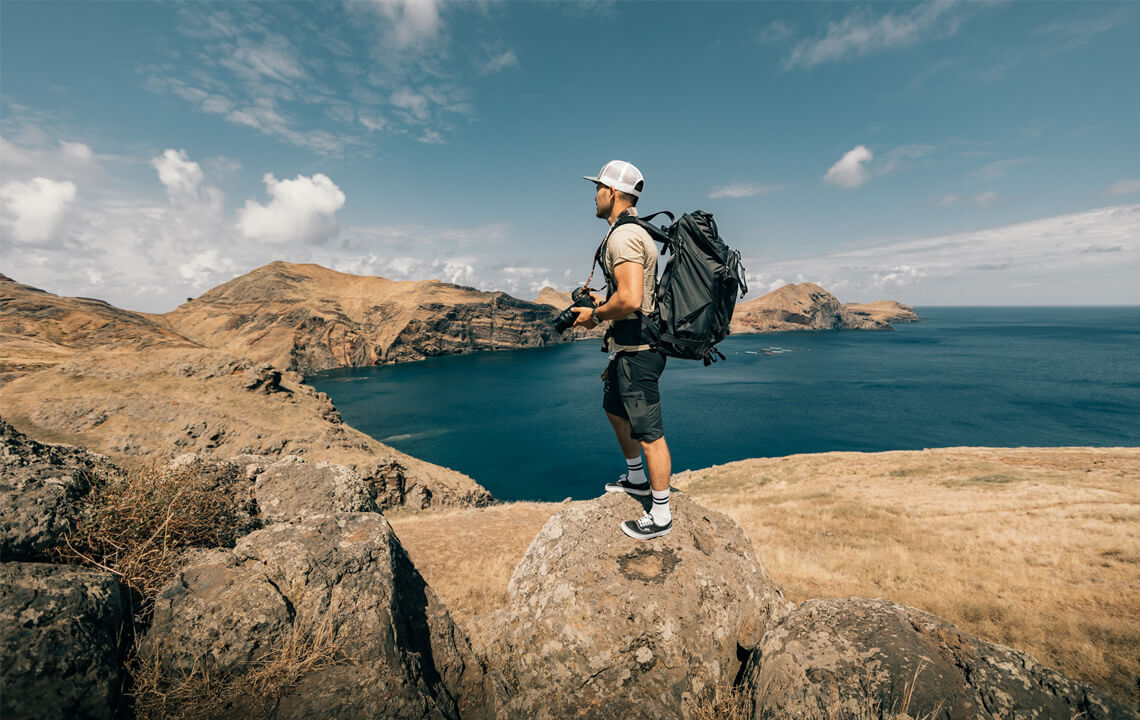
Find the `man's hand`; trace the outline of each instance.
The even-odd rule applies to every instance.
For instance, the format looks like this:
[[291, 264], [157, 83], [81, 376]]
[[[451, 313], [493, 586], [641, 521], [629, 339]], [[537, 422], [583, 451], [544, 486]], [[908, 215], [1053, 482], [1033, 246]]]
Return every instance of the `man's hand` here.
[[599, 324], [591, 316], [594, 309], [586, 307], [574, 307], [572, 309], [576, 316], [573, 325], [575, 327], [582, 327], [586, 329], [593, 329]]

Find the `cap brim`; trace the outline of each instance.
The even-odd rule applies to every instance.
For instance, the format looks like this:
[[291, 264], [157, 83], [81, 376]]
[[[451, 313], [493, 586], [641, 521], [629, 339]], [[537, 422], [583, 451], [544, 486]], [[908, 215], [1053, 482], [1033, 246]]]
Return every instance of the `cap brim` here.
[[596, 183], [600, 183], [599, 179], [597, 177], [583, 176], [583, 178], [591, 182]]

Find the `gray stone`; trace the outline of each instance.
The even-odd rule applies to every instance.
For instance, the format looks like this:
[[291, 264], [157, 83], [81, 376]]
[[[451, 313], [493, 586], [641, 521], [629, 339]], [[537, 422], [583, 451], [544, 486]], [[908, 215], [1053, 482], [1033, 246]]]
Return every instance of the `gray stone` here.
[[308, 463], [292, 455], [268, 466], [257, 477], [255, 490], [258, 506], [266, 522], [288, 521], [316, 514], [344, 512], [377, 512], [378, 508], [367, 484], [350, 468], [330, 463]]
[[696, 504], [684, 494], [672, 495], [673, 532], [648, 542], [630, 539], [619, 530], [619, 522], [640, 516], [643, 505], [626, 495], [611, 494], [567, 508], [550, 519], [533, 541], [509, 582], [509, 606], [500, 623], [501, 641], [492, 644], [487, 663], [501, 669], [513, 692], [507, 710], [508, 717], [545, 718], [680, 717], [685, 699], [732, 684], [741, 668], [741, 657], [758, 643], [766, 629], [792, 608], [772, 582], [740, 527], [728, 517]]
[[1081, 718], [1085, 720], [1137, 718], [1136, 713], [1094, 690], [1042, 666], [1025, 653], [971, 636], [943, 619], [922, 611], [880, 599], [851, 598], [807, 601], [767, 634], [747, 665], [745, 680], [754, 700], [756, 718], [859, 718], [906, 712], [911, 717], [1035, 720]]
[[4, 561], [25, 560], [50, 560], [49, 550], [61, 543], [77, 517], [75, 503], [85, 497], [96, 483], [121, 472], [104, 457], [72, 446], [43, 444], [29, 438], [0, 418], [0, 556]]
[[0, 717], [8, 719], [111, 718], [119, 710], [123, 680], [119, 644], [124, 615], [120, 586], [110, 573], [70, 566], [15, 562], [0, 564], [0, 648], [3, 690], [0, 694]]
[[448, 612], [411, 563], [387, 521], [377, 513], [315, 515], [297, 523], [277, 523], [243, 537], [232, 551], [218, 550], [201, 554], [158, 595], [152, 629], [143, 646], [148, 657], [152, 652], [174, 676], [200, 662], [219, 672], [240, 674], [297, 631], [312, 636], [325, 632], [338, 647], [338, 663], [311, 671], [279, 706], [280, 717], [328, 716], [334, 706], [338, 717], [449, 718], [486, 718], [494, 716], [494, 686], [464, 635], [453, 623]]

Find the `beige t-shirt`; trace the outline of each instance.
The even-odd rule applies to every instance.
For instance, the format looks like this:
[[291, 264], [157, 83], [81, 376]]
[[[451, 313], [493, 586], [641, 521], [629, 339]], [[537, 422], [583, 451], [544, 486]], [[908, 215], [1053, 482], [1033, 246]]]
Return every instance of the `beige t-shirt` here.
[[[613, 277], [616, 266], [626, 262], [635, 262], [643, 267], [643, 287], [641, 305], [641, 311], [647, 315], [656, 308], [657, 260], [658, 255], [657, 246], [646, 230], [634, 224], [625, 224], [612, 231], [606, 244], [606, 251], [603, 262], [609, 275]], [[624, 351], [637, 351], [650, 349], [648, 345], [629, 346], [617, 345], [611, 337], [609, 348], [611, 352]], [[630, 313], [625, 319], [638, 317], [635, 313]], [[635, 214], [634, 208], [630, 208], [626, 213]]]

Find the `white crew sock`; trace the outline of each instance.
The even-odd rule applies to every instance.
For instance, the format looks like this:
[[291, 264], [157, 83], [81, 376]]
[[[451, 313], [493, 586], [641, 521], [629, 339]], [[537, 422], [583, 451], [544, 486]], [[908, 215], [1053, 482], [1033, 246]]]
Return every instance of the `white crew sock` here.
[[627, 479], [631, 484], [642, 485], [647, 483], [647, 479], [644, 470], [644, 465], [641, 456], [639, 455], [633, 459], [626, 458], [628, 473]]
[[668, 489], [661, 491], [654, 489], [652, 492], [653, 503], [650, 513], [653, 519], [654, 524], [660, 526], [667, 525], [671, 520], [671, 514], [669, 502], [670, 490]]

